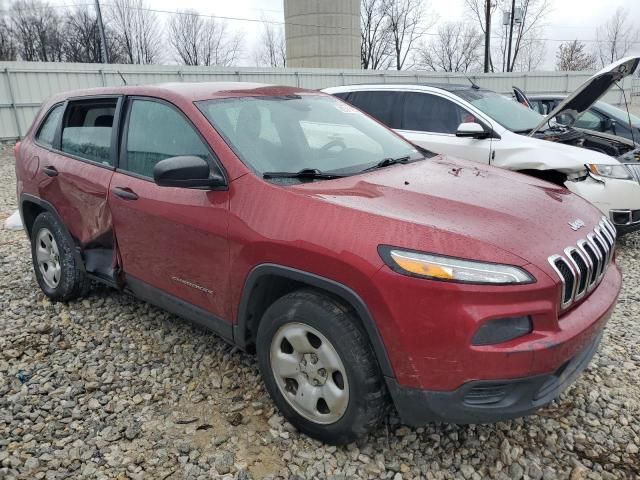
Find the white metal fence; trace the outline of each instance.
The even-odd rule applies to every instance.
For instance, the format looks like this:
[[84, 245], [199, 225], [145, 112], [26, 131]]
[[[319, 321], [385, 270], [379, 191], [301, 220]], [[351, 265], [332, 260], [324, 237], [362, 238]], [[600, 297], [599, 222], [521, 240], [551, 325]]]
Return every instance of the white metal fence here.
[[[14, 140], [25, 134], [43, 101], [51, 95], [68, 90], [104, 86], [122, 85], [124, 78], [129, 85], [174, 82], [241, 81], [288, 85], [314, 89], [347, 84], [427, 82], [438, 83], [468, 83], [464, 75], [458, 74], [417, 71], [393, 71], [253, 68], [188, 67], [184, 66], [75, 64], [70, 63], [0, 62], [0, 140]], [[572, 92], [590, 76], [591, 72], [529, 72], [516, 73], [470, 74], [470, 78], [483, 87], [507, 94], [514, 84], [528, 93], [549, 93], [560, 94]], [[627, 79], [624, 85], [628, 100], [638, 90], [640, 80]], [[622, 103], [622, 92], [615, 88], [605, 99], [613, 103]]]

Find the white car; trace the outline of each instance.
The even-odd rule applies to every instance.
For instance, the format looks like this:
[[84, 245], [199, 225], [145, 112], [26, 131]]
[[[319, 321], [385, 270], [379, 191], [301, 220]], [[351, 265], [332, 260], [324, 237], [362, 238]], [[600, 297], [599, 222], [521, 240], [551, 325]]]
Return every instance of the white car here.
[[[328, 88], [322, 91], [338, 96], [394, 129], [415, 144], [431, 151], [521, 172], [562, 185], [593, 203], [611, 219], [621, 234], [640, 229], [640, 152], [637, 145], [627, 143], [611, 144], [616, 141], [604, 138], [551, 121], [558, 115], [577, 117], [603, 95], [617, 81], [634, 72], [640, 62], [638, 57], [622, 60], [600, 71], [572, 94], [546, 117], [502, 95], [473, 85], [442, 84], [438, 85], [394, 85], [388, 84], [343, 86]], [[601, 152], [616, 148], [621, 160]], [[605, 150], [601, 142], [611, 142]]]

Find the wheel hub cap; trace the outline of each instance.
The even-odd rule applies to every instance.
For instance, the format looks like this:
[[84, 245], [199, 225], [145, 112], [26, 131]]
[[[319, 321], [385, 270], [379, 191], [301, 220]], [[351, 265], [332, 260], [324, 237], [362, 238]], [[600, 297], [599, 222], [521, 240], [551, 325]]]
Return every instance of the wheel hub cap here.
[[37, 264], [45, 284], [51, 288], [56, 288], [60, 282], [61, 274], [61, 266], [58, 246], [52, 233], [47, 228], [43, 228], [37, 233], [35, 251]]
[[307, 353], [302, 356], [300, 363], [300, 371], [313, 386], [322, 386], [326, 383], [327, 377], [327, 372], [322, 363], [316, 354], [311, 354]]
[[314, 328], [302, 323], [288, 323], [279, 328], [272, 340], [270, 351], [270, 362], [273, 375], [280, 391], [288, 403], [302, 416], [311, 421], [321, 424], [330, 424], [336, 422], [345, 414], [349, 401], [349, 386], [344, 365], [338, 353], [326, 337]]

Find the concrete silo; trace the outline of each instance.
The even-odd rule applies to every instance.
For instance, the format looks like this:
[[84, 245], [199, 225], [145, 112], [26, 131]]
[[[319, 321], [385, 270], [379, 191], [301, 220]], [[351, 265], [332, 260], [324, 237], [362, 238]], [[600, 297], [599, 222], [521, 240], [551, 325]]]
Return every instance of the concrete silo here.
[[360, 0], [284, 0], [285, 31], [286, 43], [287, 67], [357, 68], [361, 68], [360, 57]]

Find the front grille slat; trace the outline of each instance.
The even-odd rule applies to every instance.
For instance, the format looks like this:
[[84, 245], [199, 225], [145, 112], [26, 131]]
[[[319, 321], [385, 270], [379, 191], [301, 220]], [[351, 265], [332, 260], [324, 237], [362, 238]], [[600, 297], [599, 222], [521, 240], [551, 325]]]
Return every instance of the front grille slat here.
[[640, 182], [640, 163], [625, 163], [626, 167], [630, 170], [635, 179]]
[[601, 221], [585, 238], [578, 241], [576, 246], [569, 246], [560, 254], [550, 256], [548, 260], [554, 270], [562, 283], [561, 310], [566, 310], [595, 288], [603, 278], [607, 268], [612, 259], [615, 246], [615, 228], [607, 218], [603, 216]]

